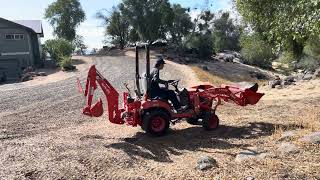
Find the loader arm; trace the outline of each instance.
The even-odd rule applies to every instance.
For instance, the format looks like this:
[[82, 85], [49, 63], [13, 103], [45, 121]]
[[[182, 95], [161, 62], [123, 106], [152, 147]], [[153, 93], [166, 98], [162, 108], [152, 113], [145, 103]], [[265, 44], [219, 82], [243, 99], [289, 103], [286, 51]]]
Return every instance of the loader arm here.
[[[86, 106], [83, 110], [83, 114], [87, 115], [91, 117], [98, 117], [102, 116], [103, 112], [103, 109], [101, 97], [99, 100], [96, 104], [92, 106], [92, 104], [94, 92], [97, 88], [97, 83], [98, 83], [104, 93], [106, 97], [108, 108], [109, 121], [112, 123], [119, 124], [124, 124], [124, 122], [121, 118], [121, 111], [119, 108], [119, 94], [115, 89], [97, 70], [94, 64], [89, 70], [85, 88], [84, 96], [87, 98]], [[80, 87], [80, 92], [83, 92], [82, 88], [78, 79], [79, 89]]]
[[219, 105], [220, 105], [221, 101], [222, 100], [226, 102], [232, 101], [238, 105], [243, 106], [251, 105], [255, 105], [262, 97], [264, 95], [263, 93], [259, 93], [249, 88], [242, 89], [242, 88], [234, 86], [229, 86], [225, 85], [227, 86], [218, 87], [208, 86], [204, 86], [203, 90], [199, 92], [200, 97], [205, 97], [209, 98], [214, 99], [218, 102], [217, 106], [215, 108]]

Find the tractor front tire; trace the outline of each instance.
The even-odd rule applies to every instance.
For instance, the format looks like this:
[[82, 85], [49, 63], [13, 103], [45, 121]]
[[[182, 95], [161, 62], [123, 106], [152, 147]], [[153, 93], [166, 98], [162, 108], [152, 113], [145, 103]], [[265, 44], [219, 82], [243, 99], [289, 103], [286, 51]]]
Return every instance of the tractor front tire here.
[[218, 116], [214, 113], [210, 111], [207, 111], [203, 112], [203, 114], [202, 125], [205, 130], [209, 130], [208, 131], [217, 129], [219, 125], [219, 120]]
[[161, 136], [165, 134], [168, 131], [170, 123], [168, 114], [160, 110], [153, 110], [149, 112], [148, 112], [144, 115], [143, 120], [142, 129], [152, 136]]

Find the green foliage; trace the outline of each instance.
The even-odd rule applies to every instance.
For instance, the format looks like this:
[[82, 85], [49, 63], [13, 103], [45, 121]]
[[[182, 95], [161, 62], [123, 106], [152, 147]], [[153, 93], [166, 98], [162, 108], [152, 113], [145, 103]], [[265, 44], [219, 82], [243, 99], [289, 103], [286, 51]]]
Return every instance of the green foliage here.
[[224, 50], [230, 50], [239, 51], [240, 49], [239, 39], [240, 37], [240, 29], [238, 26], [234, 25], [233, 21], [230, 17], [229, 13], [227, 12], [223, 12], [219, 18], [215, 20], [214, 21], [214, 29], [213, 33], [215, 49], [217, 53], [218, 52]]
[[62, 57], [60, 63], [59, 61], [59, 66], [65, 71], [69, 71], [77, 69], [76, 68], [76, 67], [72, 65], [72, 59], [70, 57], [66, 56], [67, 57]]
[[169, 32], [171, 36], [171, 42], [179, 47], [182, 46], [182, 38], [189, 34], [193, 26], [190, 15], [187, 13], [187, 9], [186, 8], [182, 8], [181, 5], [177, 4], [173, 4], [175, 5], [172, 5], [172, 9], [173, 15], [172, 20], [172, 24], [169, 25]]
[[187, 49], [191, 49], [194, 53], [198, 54], [200, 58], [206, 58], [210, 57], [213, 53], [214, 48], [212, 36], [209, 34], [203, 34], [199, 33], [195, 35], [194, 35], [190, 38], [189, 42], [185, 45]]
[[245, 63], [248, 64], [258, 66], [264, 68], [270, 68], [272, 65], [272, 59], [275, 57], [273, 53], [272, 49], [269, 44], [265, 42], [256, 34], [251, 34], [253, 35], [242, 35], [240, 39], [241, 46], [242, 48], [241, 53], [245, 60]]
[[76, 29], [80, 24], [82, 22], [85, 20], [85, 13], [82, 8], [80, 3], [79, 0], [56, 0], [58, 1], [51, 3], [45, 11], [45, 19], [47, 19], [53, 27], [54, 28], [54, 32], [59, 38], [63, 38], [69, 41], [73, 41], [76, 35]]
[[320, 0], [270, 0], [266, 1], [258, 0], [236, 0], [236, 4], [239, 11], [245, 21], [250, 23], [255, 31], [258, 32], [271, 43], [275, 45], [277, 49], [291, 51], [298, 57], [302, 55], [303, 46], [309, 37], [320, 33]]
[[72, 44], [66, 40], [62, 39], [55, 39], [53, 40], [48, 40], [46, 41], [44, 46], [44, 50], [50, 54], [51, 58], [52, 58], [59, 62], [62, 60], [62, 57], [67, 57], [71, 56], [72, 52], [73, 52], [74, 48]]
[[126, 17], [124, 17], [122, 13], [118, 10], [120, 9], [114, 7], [112, 10], [111, 14], [109, 17], [100, 12], [97, 13], [97, 18], [104, 20], [106, 27], [106, 35], [107, 35], [111, 36], [113, 44], [120, 47], [122, 50], [128, 42], [129, 34], [129, 23]]
[[304, 48], [304, 54], [305, 54], [312, 57], [316, 59], [320, 59], [320, 35], [316, 36], [313, 36], [309, 38], [307, 42], [305, 47]]
[[151, 43], [160, 38], [165, 39], [165, 35], [167, 31], [168, 26], [172, 23], [172, 11], [170, 7], [170, 4], [168, 0], [124, 0], [122, 4], [120, 4], [120, 10], [133, 28], [137, 31], [141, 40]]
[[76, 52], [79, 54], [85, 55], [85, 50], [87, 50], [87, 46], [84, 43], [83, 37], [79, 35], [76, 35], [75, 39], [73, 40], [72, 44], [74, 47]]
[[320, 45], [320, 37], [319, 35], [317, 36], [312, 36], [307, 42], [305, 47], [304, 48], [304, 55], [301, 59], [298, 65], [300, 69], [301, 68], [310, 70], [314, 70], [320, 67], [320, 48], [319, 43]]

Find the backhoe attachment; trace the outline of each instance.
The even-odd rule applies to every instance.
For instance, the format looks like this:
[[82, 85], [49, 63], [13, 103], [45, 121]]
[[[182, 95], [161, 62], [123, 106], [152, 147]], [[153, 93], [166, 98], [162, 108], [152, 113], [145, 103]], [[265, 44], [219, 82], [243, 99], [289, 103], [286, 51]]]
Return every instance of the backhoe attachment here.
[[109, 120], [111, 123], [120, 124], [124, 124], [124, 122], [121, 118], [121, 111], [119, 108], [119, 94], [115, 89], [97, 70], [95, 66], [94, 64], [89, 70], [85, 88], [85, 89], [84, 93], [83, 90], [79, 79], [78, 78], [78, 83], [79, 91], [85, 96], [87, 100], [86, 105], [83, 110], [83, 114], [84, 114], [91, 117], [99, 117], [103, 115], [103, 105], [101, 97], [93, 106], [92, 104], [94, 92], [97, 89], [98, 83], [106, 97], [108, 109], [109, 116]]

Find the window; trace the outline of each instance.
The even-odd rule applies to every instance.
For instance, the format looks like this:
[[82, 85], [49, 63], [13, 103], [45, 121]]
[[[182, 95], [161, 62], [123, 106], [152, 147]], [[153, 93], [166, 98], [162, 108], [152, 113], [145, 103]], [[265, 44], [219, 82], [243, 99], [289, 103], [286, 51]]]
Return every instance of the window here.
[[24, 35], [22, 34], [5, 34], [5, 39], [8, 40], [23, 40], [24, 39]]

